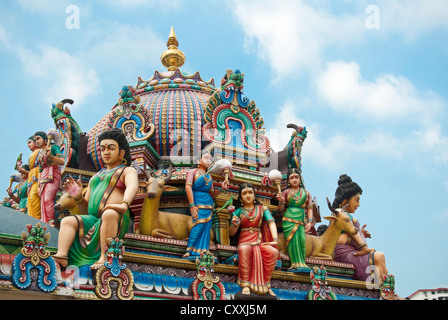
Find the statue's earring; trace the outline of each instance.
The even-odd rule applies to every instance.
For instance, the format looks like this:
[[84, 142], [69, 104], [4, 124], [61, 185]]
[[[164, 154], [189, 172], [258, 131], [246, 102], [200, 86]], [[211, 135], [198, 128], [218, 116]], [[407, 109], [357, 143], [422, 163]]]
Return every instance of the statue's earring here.
[[127, 160], [123, 158], [121, 161], [121, 163], [122, 165], [126, 165], [127, 164]]

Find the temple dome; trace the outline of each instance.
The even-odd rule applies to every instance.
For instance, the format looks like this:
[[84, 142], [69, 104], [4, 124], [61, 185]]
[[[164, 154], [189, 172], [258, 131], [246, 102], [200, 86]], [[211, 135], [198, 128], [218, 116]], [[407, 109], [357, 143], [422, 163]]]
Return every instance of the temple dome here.
[[[168, 70], [160, 72], [156, 70], [152, 77], [146, 81], [139, 77], [136, 86], [132, 87], [132, 95], [135, 100], [133, 112], [138, 109], [142, 129], [138, 132], [142, 138], [153, 129], [152, 138], [148, 140], [160, 157], [171, 156], [180, 156], [193, 157], [203, 148], [204, 144], [202, 137], [202, 128], [204, 124], [204, 113], [208, 100], [216, 90], [213, 78], [207, 82], [203, 80], [198, 72], [192, 74], [179, 70], [185, 61], [185, 57], [181, 51], [177, 49], [178, 42], [172, 27], [167, 45], [168, 49], [161, 55], [161, 61]], [[98, 148], [99, 147], [97, 139], [102, 132], [116, 126], [117, 119], [125, 110], [120, 110], [120, 103], [117, 103], [88, 133], [87, 151], [95, 167], [99, 169], [103, 167]]]

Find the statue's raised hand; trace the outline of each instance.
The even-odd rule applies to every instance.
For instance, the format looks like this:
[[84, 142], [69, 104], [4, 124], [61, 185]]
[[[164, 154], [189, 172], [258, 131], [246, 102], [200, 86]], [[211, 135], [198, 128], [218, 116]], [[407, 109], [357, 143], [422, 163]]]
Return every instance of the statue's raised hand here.
[[371, 238], [371, 236], [370, 232], [369, 232], [365, 229], [366, 225], [365, 223], [361, 229], [361, 231], [364, 237], [367, 238]]
[[82, 198], [82, 192], [83, 188], [81, 184], [81, 180], [80, 178], [77, 182], [71, 177], [69, 176], [64, 182], [62, 186], [63, 189], [76, 201], [80, 201]]

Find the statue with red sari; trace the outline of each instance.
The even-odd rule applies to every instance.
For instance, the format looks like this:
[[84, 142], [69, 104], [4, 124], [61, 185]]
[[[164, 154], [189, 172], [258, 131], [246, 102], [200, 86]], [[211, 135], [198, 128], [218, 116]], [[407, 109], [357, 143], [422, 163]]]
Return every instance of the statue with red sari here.
[[237, 253], [238, 257], [239, 270], [237, 283], [242, 289], [240, 298], [249, 297], [253, 293], [258, 295], [265, 296], [269, 299], [276, 299], [276, 295], [271, 288], [270, 281], [278, 259], [279, 252], [277, 247], [278, 243], [278, 236], [275, 221], [269, 210], [258, 201], [255, 196], [255, 190], [251, 183], [243, 183], [240, 187], [238, 200], [236, 204], [236, 209], [233, 213], [229, 230], [230, 236], [234, 236], [239, 230]]

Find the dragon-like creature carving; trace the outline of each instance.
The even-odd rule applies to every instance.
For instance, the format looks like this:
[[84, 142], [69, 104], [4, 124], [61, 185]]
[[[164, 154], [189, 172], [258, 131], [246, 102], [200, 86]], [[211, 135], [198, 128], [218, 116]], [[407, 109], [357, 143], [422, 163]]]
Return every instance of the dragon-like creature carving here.
[[190, 287], [190, 291], [192, 294], [194, 300], [225, 300], [225, 289], [223, 285], [220, 281], [219, 277], [213, 277], [214, 257], [209, 251], [200, 254], [200, 257], [196, 257], [196, 265], [198, 272], [196, 279], [192, 283]]
[[403, 300], [403, 298], [399, 297], [395, 292], [395, 276], [390, 274], [386, 274], [388, 275], [383, 275], [382, 282], [381, 286], [380, 287], [381, 297], [380, 295], [380, 300]]
[[[121, 300], [129, 300], [133, 299], [134, 295], [133, 287], [134, 283], [134, 278], [132, 272], [126, 268], [126, 264], [122, 263], [123, 253], [124, 253], [123, 240], [116, 238], [110, 238], [107, 240], [108, 246], [106, 253], [106, 263], [96, 272], [96, 283], [95, 292], [98, 297], [105, 300], [111, 299], [114, 292], [116, 297]], [[114, 281], [119, 284], [116, 291], [112, 290], [109, 282]]]
[[46, 250], [46, 246], [48, 243], [50, 238], [50, 234], [46, 232], [46, 226], [42, 227], [38, 222], [35, 226], [29, 225], [26, 226], [28, 233], [22, 232], [23, 247], [20, 252], [15, 258], [12, 265], [12, 282], [15, 287], [22, 290], [28, 289], [32, 284], [31, 270], [36, 269], [38, 273], [37, 281], [37, 285], [40, 290], [46, 292], [51, 292], [55, 290], [57, 286], [56, 271], [56, 265], [54, 260], [50, 256], [50, 252]]
[[336, 296], [328, 285], [326, 281], [327, 273], [326, 268], [322, 265], [320, 268], [314, 267], [312, 271], [310, 272], [310, 276], [312, 284], [312, 289], [308, 293], [306, 297], [307, 300], [337, 300]]
[[80, 141], [82, 132], [80, 127], [72, 116], [69, 108], [65, 104], [73, 105], [74, 101], [70, 99], [65, 99], [52, 105], [51, 116], [56, 126], [61, 135], [62, 139], [60, 148], [63, 153], [66, 167], [77, 168], [79, 164], [79, 153]]

